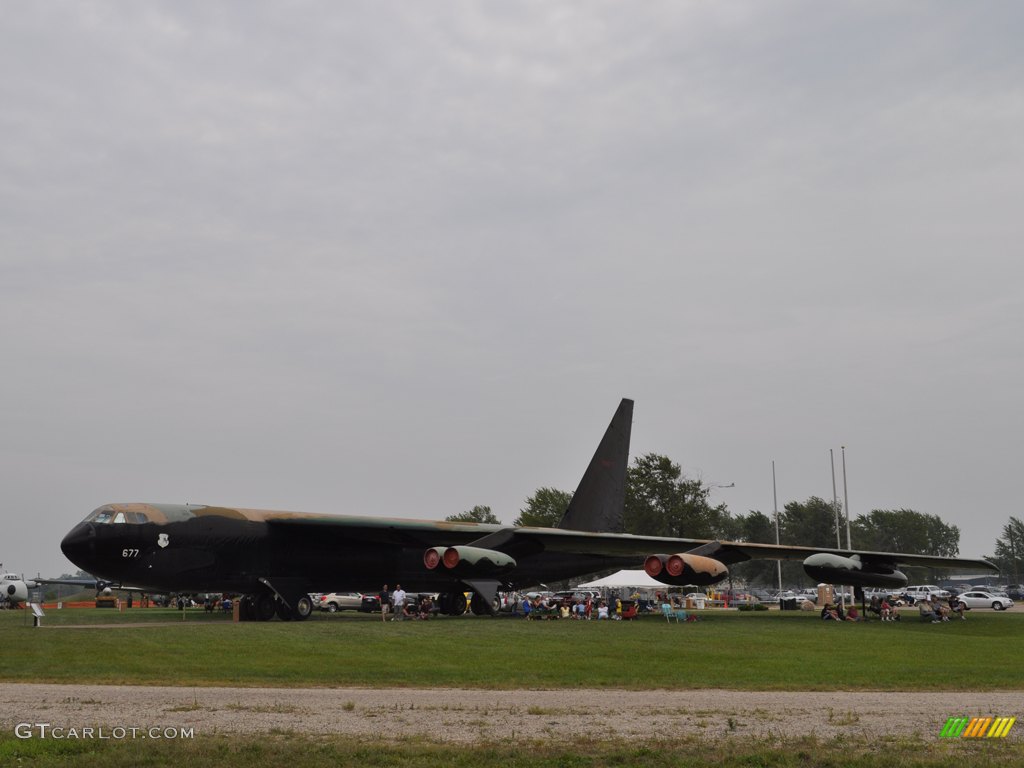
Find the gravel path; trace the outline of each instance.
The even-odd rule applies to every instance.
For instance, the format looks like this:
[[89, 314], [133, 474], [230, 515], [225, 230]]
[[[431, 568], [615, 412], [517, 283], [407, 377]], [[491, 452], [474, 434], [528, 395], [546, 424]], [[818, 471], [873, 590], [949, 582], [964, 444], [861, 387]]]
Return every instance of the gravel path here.
[[1009, 740], [1024, 742], [1024, 691], [987, 693], [817, 692], [746, 692], [696, 689], [684, 691], [560, 690], [515, 690], [316, 688], [312, 689], [107, 686], [5, 683], [0, 689], [0, 725], [10, 734], [18, 723], [45, 723], [65, 727], [193, 727], [196, 735], [267, 733], [276, 730], [315, 734], [339, 734], [380, 738], [423, 736], [437, 740], [468, 742], [509, 738], [592, 733], [612, 737], [688, 734], [792, 737], [813, 734], [826, 740], [840, 735], [873, 737], [902, 735], [934, 739], [950, 716], [1021, 716], [1022, 722], [1011, 730]]

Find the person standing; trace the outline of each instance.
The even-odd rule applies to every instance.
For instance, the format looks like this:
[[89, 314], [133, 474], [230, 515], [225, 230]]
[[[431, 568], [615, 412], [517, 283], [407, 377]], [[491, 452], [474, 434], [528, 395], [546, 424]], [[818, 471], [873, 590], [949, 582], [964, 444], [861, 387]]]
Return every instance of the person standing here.
[[390, 600], [389, 586], [384, 583], [382, 591], [378, 594], [382, 617], [382, 621], [386, 621]]
[[402, 589], [400, 584], [396, 584], [396, 589], [392, 595], [393, 609], [395, 613], [395, 617], [394, 618], [400, 621], [404, 619], [404, 607], [406, 596], [406, 592]]

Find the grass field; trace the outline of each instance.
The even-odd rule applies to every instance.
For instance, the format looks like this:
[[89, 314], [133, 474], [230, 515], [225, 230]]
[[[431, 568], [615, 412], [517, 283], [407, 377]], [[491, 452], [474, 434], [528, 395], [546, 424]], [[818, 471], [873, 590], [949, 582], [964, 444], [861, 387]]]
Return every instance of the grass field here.
[[355, 614], [319, 615], [303, 623], [231, 623], [226, 616], [158, 609], [136, 610], [123, 614], [93, 609], [49, 611], [42, 628], [33, 628], [22, 612], [0, 612], [0, 644], [16, 651], [16, 662], [0, 667], [0, 680], [26, 682], [263, 686], [322, 686], [524, 688], [609, 687], [635, 689], [708, 687], [744, 690], [1015, 690], [1024, 688], [1020, 664], [1024, 612], [972, 612], [967, 620], [936, 625], [921, 623], [912, 614], [900, 623], [833, 624], [803, 613], [766, 613], [705, 612], [698, 623], [668, 624], [658, 615], [631, 622], [526, 621], [512, 618], [443, 618], [426, 622], [382, 622], [377, 618]]
[[777, 768], [848, 766], [855, 768], [947, 768], [958, 763], [978, 768], [1021, 765], [1021, 750], [1013, 743], [986, 744], [984, 749], [947, 742], [910, 742], [898, 740], [849, 740], [827, 743], [811, 738], [777, 741], [738, 739], [710, 743], [696, 738], [625, 743], [567, 737], [564, 741], [500, 742], [468, 747], [419, 741], [378, 742], [345, 738], [310, 738], [304, 735], [276, 734], [269, 737], [207, 737], [188, 742], [170, 742], [20, 741], [7, 735], [0, 736], [0, 765], [33, 766], [37, 768], [134, 768], [138, 766], [183, 765], [195, 768], [242, 764], [247, 768], [320, 768], [328, 766], [359, 766], [397, 768], [472, 768], [479, 766], [506, 766], [510, 768], [601, 768], [615, 766], [650, 768], [702, 766], [758, 766]]

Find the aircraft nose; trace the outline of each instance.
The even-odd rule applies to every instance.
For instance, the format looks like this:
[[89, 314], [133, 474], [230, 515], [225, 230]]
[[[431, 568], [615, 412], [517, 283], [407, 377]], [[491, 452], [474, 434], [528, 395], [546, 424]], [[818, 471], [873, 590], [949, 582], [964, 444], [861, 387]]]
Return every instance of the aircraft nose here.
[[87, 564], [92, 561], [95, 550], [95, 530], [92, 523], [83, 522], [74, 527], [64, 538], [61, 543], [61, 550], [69, 560], [84, 569], [88, 570]]

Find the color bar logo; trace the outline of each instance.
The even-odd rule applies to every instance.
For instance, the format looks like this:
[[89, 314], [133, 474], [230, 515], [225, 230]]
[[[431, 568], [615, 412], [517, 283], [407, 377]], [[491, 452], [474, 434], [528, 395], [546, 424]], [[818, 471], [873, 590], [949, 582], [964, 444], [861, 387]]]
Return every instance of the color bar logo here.
[[950, 717], [940, 733], [940, 738], [1002, 738], [1007, 736], [1016, 721], [1015, 717], [999, 717], [995, 718], [989, 717]]

